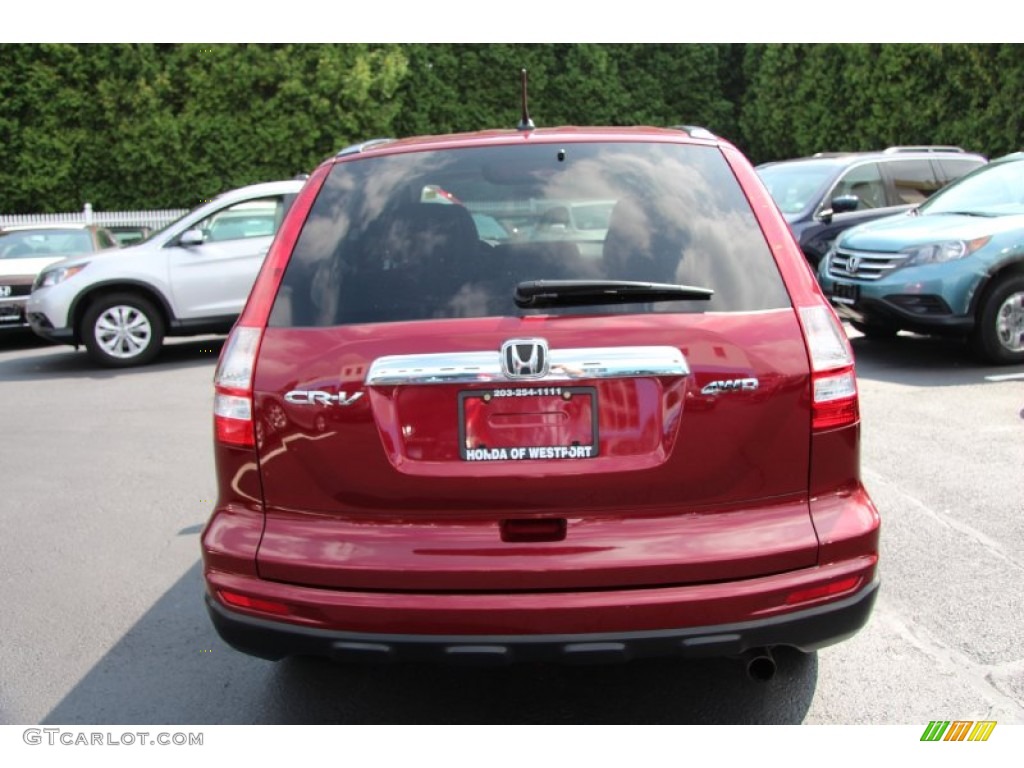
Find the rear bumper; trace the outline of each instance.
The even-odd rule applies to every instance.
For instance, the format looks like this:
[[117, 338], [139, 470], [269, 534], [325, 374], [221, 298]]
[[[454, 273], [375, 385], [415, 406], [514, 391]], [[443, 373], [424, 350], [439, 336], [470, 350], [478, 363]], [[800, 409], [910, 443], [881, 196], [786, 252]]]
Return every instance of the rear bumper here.
[[[524, 662], [601, 663], [652, 657], [710, 657], [738, 655], [758, 647], [791, 646], [807, 653], [851, 637], [867, 623], [877, 594], [878, 582], [872, 563], [870, 581], [853, 594], [804, 609], [744, 621], [677, 628], [547, 634], [472, 633], [440, 634], [341, 631], [261, 618], [229, 609], [208, 594], [205, 601], [216, 630], [228, 644], [250, 655], [275, 660], [291, 655], [323, 656], [339, 661], [397, 661], [490, 664], [496, 665]], [[527, 600], [535, 606], [566, 597], [553, 595], [492, 596], [491, 618], [496, 628], [506, 624], [502, 601], [515, 598]], [[614, 597], [620, 621], [628, 622], [632, 607], [628, 601], [631, 590]], [[648, 590], [670, 598], [692, 588]], [[460, 596], [423, 596], [424, 602], [450, 600]]]

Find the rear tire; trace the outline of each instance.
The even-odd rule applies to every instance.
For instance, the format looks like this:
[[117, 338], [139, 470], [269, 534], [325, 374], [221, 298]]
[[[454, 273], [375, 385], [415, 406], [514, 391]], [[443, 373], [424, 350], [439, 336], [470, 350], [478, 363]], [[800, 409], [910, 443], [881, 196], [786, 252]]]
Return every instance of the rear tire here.
[[1024, 363], [1024, 275], [1017, 274], [1001, 278], [987, 291], [978, 309], [975, 327], [970, 341], [973, 351], [985, 362], [1000, 365]]
[[81, 335], [89, 355], [98, 364], [106, 367], [121, 368], [141, 365], [151, 362], [159, 352], [164, 335], [164, 324], [162, 316], [150, 301], [136, 294], [124, 293], [104, 296], [95, 301], [84, 313]]
[[851, 321], [850, 325], [859, 332], [869, 339], [874, 340], [886, 340], [895, 338], [901, 329], [892, 325], [884, 324], [864, 323], [856, 321]]

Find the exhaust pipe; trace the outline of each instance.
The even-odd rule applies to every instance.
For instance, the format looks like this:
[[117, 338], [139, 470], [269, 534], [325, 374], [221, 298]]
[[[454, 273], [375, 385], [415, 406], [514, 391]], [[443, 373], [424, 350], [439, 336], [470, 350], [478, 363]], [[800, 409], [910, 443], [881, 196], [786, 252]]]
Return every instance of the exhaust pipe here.
[[762, 682], [769, 682], [774, 676], [777, 669], [777, 664], [769, 648], [758, 648], [746, 652], [743, 657], [746, 673], [751, 680]]

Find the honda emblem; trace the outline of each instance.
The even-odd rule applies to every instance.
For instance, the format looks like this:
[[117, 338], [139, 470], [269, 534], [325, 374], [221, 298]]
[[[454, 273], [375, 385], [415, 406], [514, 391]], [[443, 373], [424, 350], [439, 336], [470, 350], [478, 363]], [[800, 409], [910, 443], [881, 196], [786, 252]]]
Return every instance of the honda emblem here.
[[501, 348], [502, 371], [508, 379], [536, 379], [545, 377], [549, 370], [549, 362], [548, 345], [545, 339], [514, 339], [506, 341]]

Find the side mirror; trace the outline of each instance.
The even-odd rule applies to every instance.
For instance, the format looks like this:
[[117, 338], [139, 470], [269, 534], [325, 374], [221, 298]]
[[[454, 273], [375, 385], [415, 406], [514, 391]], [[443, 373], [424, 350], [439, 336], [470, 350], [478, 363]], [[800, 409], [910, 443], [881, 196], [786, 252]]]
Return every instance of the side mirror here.
[[857, 210], [860, 204], [859, 196], [850, 194], [835, 197], [832, 201], [832, 209], [833, 213], [842, 213], [851, 212]]
[[201, 230], [197, 229], [190, 229], [181, 234], [178, 240], [179, 245], [184, 247], [197, 246], [202, 244], [205, 242], [205, 238]]

